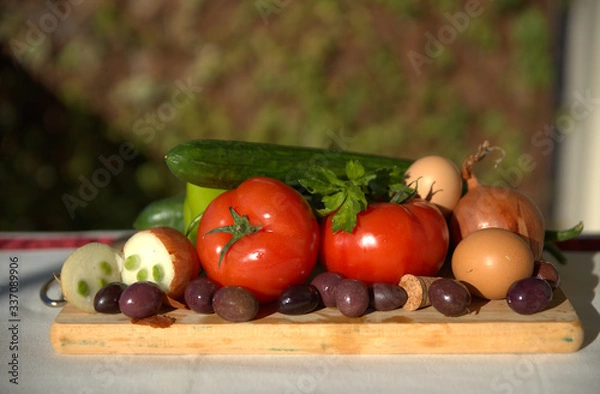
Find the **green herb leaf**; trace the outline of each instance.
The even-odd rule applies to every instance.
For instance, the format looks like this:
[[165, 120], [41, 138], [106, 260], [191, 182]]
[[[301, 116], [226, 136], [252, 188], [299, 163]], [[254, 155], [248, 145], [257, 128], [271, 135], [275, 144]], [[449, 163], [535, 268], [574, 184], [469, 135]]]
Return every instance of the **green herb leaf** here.
[[584, 222], [580, 222], [571, 228], [559, 230], [545, 230], [545, 242], [562, 242], [573, 238], [579, 236], [583, 232], [584, 226]]
[[323, 167], [313, 166], [308, 169], [304, 177], [298, 181], [309, 193], [320, 195], [323, 208], [316, 210], [319, 215], [325, 216], [335, 212], [332, 219], [334, 232], [341, 231], [352, 232], [356, 225], [358, 213], [365, 209], [368, 205], [369, 183], [378, 177], [375, 173], [367, 173], [362, 165], [357, 161], [352, 160], [345, 165], [346, 177], [342, 179], [338, 178], [333, 172]]
[[314, 194], [328, 195], [337, 191], [344, 185], [344, 182], [337, 178], [337, 176], [330, 170], [323, 167], [315, 166], [310, 166], [307, 171], [304, 178], [299, 180], [299, 182], [309, 193]]
[[366, 175], [364, 167], [357, 161], [349, 161], [346, 165], [345, 169], [348, 179], [354, 181], [359, 181]]
[[394, 194], [393, 190], [397, 189], [400, 185], [404, 185], [405, 175], [403, 171], [396, 167], [382, 167], [372, 173], [376, 176], [369, 182], [370, 198], [382, 201], [380, 200], [388, 201]]
[[332, 195], [326, 195], [322, 197], [322, 201], [324, 205], [324, 209], [319, 209], [318, 212], [320, 215], [325, 216], [337, 210], [344, 202], [346, 198], [346, 193], [340, 191], [335, 193]]
[[417, 195], [417, 180], [416, 180], [408, 185], [401, 183], [394, 184], [389, 186], [390, 200], [392, 202], [400, 204], [407, 201], [411, 199]]
[[555, 243], [558, 242], [563, 242], [578, 236], [583, 232], [584, 226], [584, 222], [580, 222], [571, 228], [559, 230], [545, 230], [544, 246], [544, 250], [546, 251], [554, 257], [555, 257], [560, 264], [567, 264], [567, 259], [560, 249]]

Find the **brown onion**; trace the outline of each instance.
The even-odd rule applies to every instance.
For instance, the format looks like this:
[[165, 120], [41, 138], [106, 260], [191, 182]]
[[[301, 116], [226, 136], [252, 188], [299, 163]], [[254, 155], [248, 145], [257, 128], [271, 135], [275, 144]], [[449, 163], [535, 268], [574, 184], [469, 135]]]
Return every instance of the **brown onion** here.
[[501, 148], [491, 147], [486, 140], [479, 148], [477, 153], [466, 158], [462, 166], [462, 176], [467, 185], [467, 191], [457, 205], [450, 219], [450, 228], [453, 244], [457, 245], [463, 238], [477, 230], [490, 227], [502, 228], [520, 235], [530, 246], [535, 259], [539, 259], [544, 248], [545, 225], [543, 216], [537, 205], [527, 196], [509, 187], [481, 185], [472, 170], [473, 164], [481, 160], [492, 151]]

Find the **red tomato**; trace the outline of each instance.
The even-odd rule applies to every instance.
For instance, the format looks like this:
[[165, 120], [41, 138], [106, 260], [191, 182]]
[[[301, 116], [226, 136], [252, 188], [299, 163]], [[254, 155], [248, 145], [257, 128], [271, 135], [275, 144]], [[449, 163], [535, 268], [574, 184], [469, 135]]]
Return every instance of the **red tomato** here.
[[[222, 286], [233, 285], [242, 286], [253, 292], [261, 303], [274, 301], [287, 286], [304, 282], [315, 267], [318, 254], [319, 240], [319, 225], [309, 205], [297, 191], [284, 183], [270, 178], [256, 177], [243, 182], [239, 187], [221, 194], [210, 203], [199, 222], [198, 235], [196, 244], [200, 261], [208, 277]], [[220, 262], [221, 252], [233, 235], [223, 232], [207, 233], [214, 229], [234, 225], [230, 207], [240, 216], [247, 216], [250, 225], [261, 227], [254, 232], [244, 236], [232, 244]]]
[[339, 273], [347, 277], [361, 280], [367, 283], [379, 282], [398, 283], [403, 274], [430, 276], [436, 274], [443, 264], [449, 247], [449, 231], [444, 218], [439, 209], [432, 204], [420, 199], [413, 199], [406, 203], [400, 204], [383, 202], [371, 204], [357, 216], [357, 225], [352, 233], [342, 232], [332, 233], [332, 214], [323, 221], [321, 236], [321, 259], [327, 270]]

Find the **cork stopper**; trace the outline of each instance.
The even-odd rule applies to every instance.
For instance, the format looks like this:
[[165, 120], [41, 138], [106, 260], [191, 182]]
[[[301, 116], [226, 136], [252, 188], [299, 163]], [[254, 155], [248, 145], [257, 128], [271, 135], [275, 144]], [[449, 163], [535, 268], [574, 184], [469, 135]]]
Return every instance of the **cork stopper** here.
[[406, 291], [408, 298], [403, 308], [410, 311], [414, 311], [427, 306], [431, 305], [428, 295], [428, 288], [434, 281], [440, 279], [440, 277], [432, 277], [418, 276], [407, 274], [402, 277], [398, 285]]

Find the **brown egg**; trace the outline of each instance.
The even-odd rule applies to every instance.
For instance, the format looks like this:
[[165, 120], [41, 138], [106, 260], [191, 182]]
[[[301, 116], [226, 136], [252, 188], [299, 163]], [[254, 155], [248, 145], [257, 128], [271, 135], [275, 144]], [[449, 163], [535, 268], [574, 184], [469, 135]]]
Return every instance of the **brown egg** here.
[[444, 215], [447, 216], [453, 211], [461, 197], [462, 191], [462, 180], [460, 172], [457, 166], [449, 160], [441, 156], [432, 155], [423, 157], [417, 160], [407, 169], [405, 181], [407, 185], [416, 180], [417, 190], [420, 197], [437, 205]]
[[474, 295], [491, 300], [505, 298], [507, 290], [515, 281], [532, 276], [534, 265], [534, 258], [530, 247], [522, 238], [510, 231], [498, 228], [486, 228], [470, 234], [459, 243], [453, 253], [451, 264], [453, 273], [456, 279], [464, 283]]

